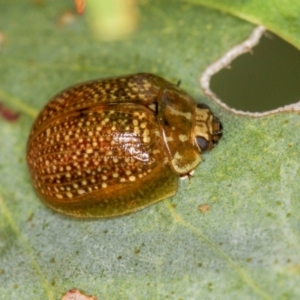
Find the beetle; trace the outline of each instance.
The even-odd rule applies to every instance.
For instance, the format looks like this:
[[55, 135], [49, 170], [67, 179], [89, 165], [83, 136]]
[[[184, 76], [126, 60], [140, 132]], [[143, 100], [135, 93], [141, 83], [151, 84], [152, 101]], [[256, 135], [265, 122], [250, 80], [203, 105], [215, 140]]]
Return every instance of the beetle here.
[[27, 142], [27, 162], [35, 190], [40, 199], [54, 210], [67, 215], [84, 218], [102, 218], [122, 215], [136, 211], [174, 195], [177, 190], [179, 177], [189, 176], [202, 160], [201, 153], [214, 147], [222, 136], [222, 124], [206, 105], [197, 103], [182, 89], [160, 77], [149, 73], [139, 73], [120, 77], [96, 80], [78, 84], [63, 91], [50, 100], [38, 116], [33, 125]]

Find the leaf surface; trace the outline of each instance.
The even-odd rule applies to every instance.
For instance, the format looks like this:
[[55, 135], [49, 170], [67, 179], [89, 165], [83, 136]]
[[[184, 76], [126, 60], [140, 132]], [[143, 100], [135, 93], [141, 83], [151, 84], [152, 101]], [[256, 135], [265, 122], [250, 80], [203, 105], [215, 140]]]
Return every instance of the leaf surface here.
[[[300, 119], [298, 113], [283, 113], [257, 119], [235, 115], [221, 108], [204, 96], [199, 87], [199, 78], [204, 69], [233, 46], [248, 37], [254, 26], [239, 19], [189, 2], [175, 1], [139, 1], [139, 29], [124, 40], [105, 42], [95, 39], [89, 27], [88, 14], [75, 18], [71, 24], [61, 26], [60, 19], [64, 13], [75, 11], [72, 1], [16, 1], [9, 2], [1, 0], [0, 5], [0, 30], [5, 37], [0, 47], [0, 102], [22, 115], [15, 123], [0, 120], [0, 299], [58, 299], [69, 289], [76, 288], [103, 299], [297, 299], [300, 294], [300, 198], [300, 136]], [[52, 96], [69, 85], [91, 79], [133, 73], [142, 71], [155, 73], [173, 82], [182, 81], [181, 86], [200, 102], [208, 104], [223, 123], [224, 135], [218, 146], [210, 153], [204, 155], [204, 160], [190, 181], [180, 181], [180, 187], [176, 196], [136, 213], [121, 218], [87, 221], [70, 218], [54, 213], [39, 201], [32, 188], [25, 158], [27, 137], [35, 116]], [[202, 214], [197, 206], [205, 204], [211, 209]], [[285, 32], [298, 39], [297, 33], [287, 26]], [[281, 2], [278, 6], [287, 11], [288, 6]], [[299, 11], [300, 4], [293, 3]], [[261, 15], [257, 6], [255, 14]]]

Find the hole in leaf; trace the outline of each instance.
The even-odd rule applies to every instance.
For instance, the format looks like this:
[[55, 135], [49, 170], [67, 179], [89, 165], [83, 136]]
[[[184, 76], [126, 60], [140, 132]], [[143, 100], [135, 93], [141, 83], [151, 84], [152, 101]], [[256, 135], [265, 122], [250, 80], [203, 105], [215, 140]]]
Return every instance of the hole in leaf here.
[[230, 63], [230, 68], [226, 68], [212, 76], [210, 84], [211, 90], [224, 102], [229, 106], [238, 110], [254, 112], [262, 112], [274, 109], [283, 106], [298, 102], [300, 99], [300, 52], [294, 47], [273, 34], [267, 32], [261, 38], [258, 45], [254, 47], [250, 53], [242, 54]]

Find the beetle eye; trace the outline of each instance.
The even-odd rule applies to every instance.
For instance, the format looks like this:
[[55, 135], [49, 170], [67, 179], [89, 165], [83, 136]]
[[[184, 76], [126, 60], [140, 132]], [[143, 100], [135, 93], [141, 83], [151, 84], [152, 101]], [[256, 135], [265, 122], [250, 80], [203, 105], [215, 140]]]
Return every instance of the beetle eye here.
[[196, 137], [197, 143], [201, 150], [201, 151], [205, 151], [209, 149], [210, 143], [204, 138], [200, 136], [198, 137]]

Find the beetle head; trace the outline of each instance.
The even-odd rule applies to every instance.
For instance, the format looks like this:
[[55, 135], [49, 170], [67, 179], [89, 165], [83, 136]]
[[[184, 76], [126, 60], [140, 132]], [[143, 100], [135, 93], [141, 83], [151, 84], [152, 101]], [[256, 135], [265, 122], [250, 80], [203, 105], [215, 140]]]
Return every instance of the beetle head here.
[[196, 141], [198, 145], [202, 152], [211, 150], [218, 142], [222, 136], [222, 132], [223, 128], [221, 123], [218, 118], [213, 115], [210, 109], [207, 105], [203, 104], [197, 104], [196, 111], [196, 116], [195, 131]]

